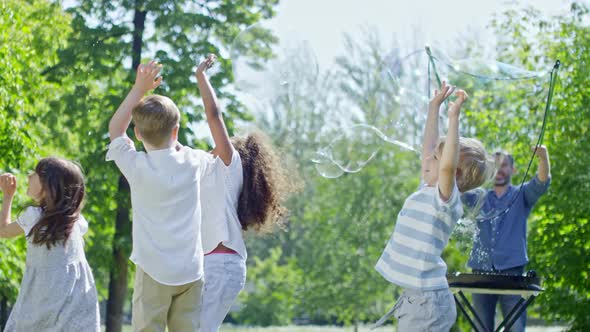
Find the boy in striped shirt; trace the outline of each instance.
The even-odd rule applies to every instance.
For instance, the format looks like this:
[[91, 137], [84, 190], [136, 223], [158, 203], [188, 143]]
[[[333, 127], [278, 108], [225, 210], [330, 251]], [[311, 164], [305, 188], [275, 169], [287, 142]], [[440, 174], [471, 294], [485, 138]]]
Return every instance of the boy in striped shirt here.
[[391, 310], [377, 322], [376, 326], [382, 325], [392, 314], [398, 319], [398, 331], [449, 331], [456, 319], [456, 311], [455, 304], [446, 279], [446, 265], [441, 256], [443, 250], [456, 223], [463, 213], [460, 197], [460, 193], [481, 186], [494, 168], [489, 166], [486, 150], [478, 140], [459, 137], [459, 122], [460, 108], [468, 96], [463, 90], [456, 91], [456, 101], [448, 104], [448, 132], [446, 138], [439, 139], [438, 117], [440, 106], [453, 92], [454, 88], [443, 82], [440, 91], [436, 90], [434, 96], [430, 102], [423, 140], [422, 161], [422, 175], [423, 183], [418, 191], [408, 197], [398, 215], [394, 231], [376, 266], [376, 270], [387, 280], [403, 288], [403, 293]]

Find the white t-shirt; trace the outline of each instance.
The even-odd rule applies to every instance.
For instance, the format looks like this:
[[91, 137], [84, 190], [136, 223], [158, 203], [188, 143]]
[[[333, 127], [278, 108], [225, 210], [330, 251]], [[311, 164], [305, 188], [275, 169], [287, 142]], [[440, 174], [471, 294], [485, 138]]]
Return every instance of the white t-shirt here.
[[109, 146], [106, 158], [107, 162], [113, 159], [130, 184], [133, 222], [132, 230], [133, 240], [133, 247], [130, 259], [156, 281], [166, 285], [182, 285], [201, 279], [203, 275], [203, 253], [201, 241], [201, 230], [200, 180], [213, 164], [213, 157], [204, 151], [184, 147], [178, 151], [173, 147], [149, 152], [136, 151], [133, 142], [125, 135], [113, 140]]
[[245, 260], [247, 257], [246, 249], [242, 235], [242, 231], [237, 211], [239, 198], [243, 185], [243, 172], [241, 160], [239, 153], [234, 150], [230, 164], [226, 166], [220, 158], [216, 158], [214, 165], [211, 171], [202, 181], [202, 186], [203, 194], [201, 198], [202, 206], [202, 231], [203, 247], [204, 253], [208, 253], [215, 249], [219, 243], [235, 251]]

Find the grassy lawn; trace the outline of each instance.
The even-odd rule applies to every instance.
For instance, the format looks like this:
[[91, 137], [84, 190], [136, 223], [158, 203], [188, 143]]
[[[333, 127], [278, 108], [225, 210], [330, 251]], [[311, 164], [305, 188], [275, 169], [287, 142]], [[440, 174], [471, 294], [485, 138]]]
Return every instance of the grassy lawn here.
[[[221, 327], [220, 332], [314, 332], [318, 331], [323, 332], [353, 332], [353, 327], [345, 328], [341, 327], [311, 326], [296, 326], [274, 327], [243, 327], [237, 326], [225, 325]], [[391, 332], [392, 328], [387, 326], [373, 331], [380, 332]], [[131, 325], [124, 325], [122, 331], [125, 332], [132, 332]], [[359, 329], [359, 332], [368, 332], [370, 327], [363, 327]], [[104, 332], [104, 326], [103, 329]]]
[[[350, 327], [310, 326], [296, 326], [274, 327], [244, 327], [225, 325], [219, 330], [222, 332], [352, 332], [354, 328]], [[527, 327], [527, 332], [560, 332], [565, 331], [565, 327]], [[377, 332], [391, 332], [395, 330], [390, 326], [386, 326], [375, 330]], [[359, 330], [359, 332], [369, 332], [369, 326], [362, 326]], [[131, 326], [125, 325], [123, 328], [123, 332], [132, 332]]]
[[[353, 332], [355, 328], [351, 327], [323, 326], [296, 326], [274, 327], [249, 327], [227, 326], [223, 326], [219, 331], [228, 332], [314, 332], [318, 331], [325, 332]], [[390, 326], [385, 326], [372, 331], [381, 332], [390, 332], [394, 329]], [[371, 326], [361, 326], [358, 331], [361, 332], [368, 332]]]
[[[355, 330], [351, 327], [343, 327], [311, 326], [299, 326], [277, 327], [269, 327], [265, 328], [255, 327], [240, 327], [224, 326], [219, 330], [222, 332], [352, 332]], [[565, 327], [526, 327], [527, 332], [560, 332], [565, 331]], [[396, 330], [390, 325], [382, 327], [372, 331], [383, 332], [392, 332]], [[371, 326], [361, 326], [358, 331], [361, 332], [368, 332], [370, 327]]]

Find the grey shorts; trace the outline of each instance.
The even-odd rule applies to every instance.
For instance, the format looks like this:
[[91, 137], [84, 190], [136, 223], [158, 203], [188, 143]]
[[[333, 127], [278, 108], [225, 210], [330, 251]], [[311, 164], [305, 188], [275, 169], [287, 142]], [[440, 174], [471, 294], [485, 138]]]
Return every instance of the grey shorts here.
[[449, 289], [445, 289], [429, 291], [411, 290], [405, 289], [393, 308], [383, 317], [377, 322], [376, 326], [383, 324], [390, 316], [394, 316], [398, 320], [397, 331], [410, 332], [448, 332], [454, 324], [457, 316], [455, 304], [453, 296]]

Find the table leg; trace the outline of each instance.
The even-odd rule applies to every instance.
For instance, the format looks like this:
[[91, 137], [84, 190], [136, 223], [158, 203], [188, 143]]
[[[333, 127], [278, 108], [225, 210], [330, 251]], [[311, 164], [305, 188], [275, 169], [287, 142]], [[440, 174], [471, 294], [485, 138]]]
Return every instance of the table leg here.
[[533, 301], [537, 296], [531, 295], [526, 301], [522, 297], [519, 301], [514, 307], [496, 330], [496, 332], [499, 332], [504, 325], [504, 331], [508, 331], [510, 328], [516, 321], [519, 317]]
[[461, 290], [458, 293], [462, 300], [470, 311], [473, 316], [477, 321], [478, 322], [480, 327], [479, 328], [467, 312], [457, 297], [456, 294], [453, 295], [455, 299], [456, 304], [458, 305], [461, 311], [475, 331], [480, 332], [487, 332], [487, 331], [480, 318], [475, 311]]

